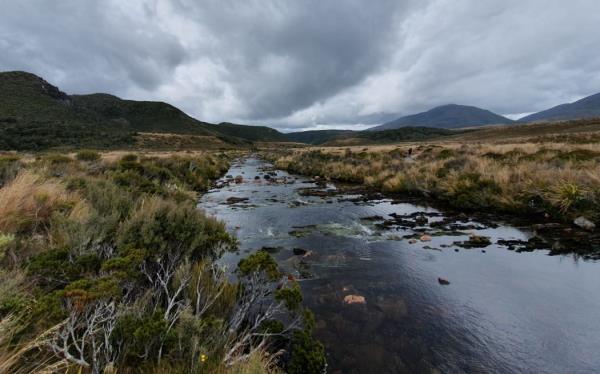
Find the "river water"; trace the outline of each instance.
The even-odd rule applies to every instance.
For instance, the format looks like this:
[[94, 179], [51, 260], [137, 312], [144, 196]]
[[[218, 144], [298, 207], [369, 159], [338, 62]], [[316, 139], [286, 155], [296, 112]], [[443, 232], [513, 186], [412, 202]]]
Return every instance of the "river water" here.
[[[241, 258], [265, 246], [285, 270], [299, 279], [306, 306], [312, 309], [317, 319], [315, 334], [326, 346], [329, 373], [587, 373], [600, 372], [600, 262], [586, 261], [570, 256], [549, 256], [547, 250], [518, 253], [498, 244], [498, 240], [527, 240], [533, 235], [530, 230], [496, 222], [477, 222], [464, 215], [453, 227], [435, 225], [445, 219], [445, 213], [431, 207], [383, 198], [363, 201], [352, 195], [334, 194], [335, 185], [319, 186], [303, 177], [277, 170], [270, 182], [264, 179], [266, 162], [250, 157], [232, 166], [228, 174], [244, 176], [244, 183], [231, 183], [204, 195], [198, 207], [226, 222], [228, 230], [239, 238], [239, 251], [225, 254], [222, 261], [233, 269]], [[490, 238], [491, 245], [468, 249], [461, 245], [473, 234]], [[326, 196], [305, 196], [302, 188], [316, 188], [328, 192]], [[363, 296], [365, 303], [348, 304], [343, 301], [349, 295]], [[273, 183], [273, 178], [284, 178], [289, 183]], [[232, 203], [231, 197], [249, 199]], [[399, 218], [396, 222], [389, 224], [389, 219]], [[423, 233], [431, 236], [422, 241]]]

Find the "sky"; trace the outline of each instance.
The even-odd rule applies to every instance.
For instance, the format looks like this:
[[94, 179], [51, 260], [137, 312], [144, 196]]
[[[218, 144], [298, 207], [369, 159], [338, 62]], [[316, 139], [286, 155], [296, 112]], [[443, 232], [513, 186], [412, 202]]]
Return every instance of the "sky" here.
[[283, 131], [342, 128], [359, 130], [440, 105], [452, 103], [479, 106], [513, 118], [600, 92], [600, 0], [301, 0], [55, 0], [0, 0], [0, 71], [19, 70], [33, 72], [70, 94], [105, 92], [129, 99], [165, 101], [206, 122], [229, 122], [267, 125]]

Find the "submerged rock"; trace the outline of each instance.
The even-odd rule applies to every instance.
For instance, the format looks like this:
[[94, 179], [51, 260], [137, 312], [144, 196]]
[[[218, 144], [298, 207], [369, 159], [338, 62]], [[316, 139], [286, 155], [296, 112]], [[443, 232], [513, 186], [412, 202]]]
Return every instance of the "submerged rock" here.
[[294, 255], [297, 255], [302, 256], [309, 252], [305, 249], [301, 248], [293, 248], [293, 251]]
[[427, 224], [428, 222], [428, 218], [423, 215], [422, 215], [415, 217], [415, 223], [419, 225], [419, 226], [423, 226]]
[[229, 197], [226, 201], [227, 204], [232, 205], [230, 204], [235, 204], [247, 201], [250, 199], [246, 197]]
[[580, 216], [574, 220], [574, 224], [585, 230], [592, 231], [596, 228], [596, 226], [593, 222], [582, 216]]
[[488, 246], [491, 245], [491, 241], [489, 237], [472, 234], [469, 239], [469, 240], [461, 242], [455, 242], [452, 244], [459, 246], [463, 248], [483, 248]]
[[346, 295], [344, 298], [344, 303], [347, 304], [366, 304], [366, 300], [364, 296], [358, 295]]

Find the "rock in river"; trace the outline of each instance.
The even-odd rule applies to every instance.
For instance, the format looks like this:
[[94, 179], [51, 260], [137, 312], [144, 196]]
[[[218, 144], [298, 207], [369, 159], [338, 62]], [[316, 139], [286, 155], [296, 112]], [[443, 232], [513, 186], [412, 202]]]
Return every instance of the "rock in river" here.
[[229, 197], [226, 201], [227, 204], [232, 205], [230, 204], [235, 204], [249, 200], [249, 198], [245, 197]]
[[439, 277], [438, 279], [438, 283], [441, 285], [449, 285], [450, 283], [447, 279]]
[[593, 231], [594, 230], [596, 226], [593, 222], [582, 216], [580, 216], [574, 220], [574, 224], [584, 229], [589, 231]]

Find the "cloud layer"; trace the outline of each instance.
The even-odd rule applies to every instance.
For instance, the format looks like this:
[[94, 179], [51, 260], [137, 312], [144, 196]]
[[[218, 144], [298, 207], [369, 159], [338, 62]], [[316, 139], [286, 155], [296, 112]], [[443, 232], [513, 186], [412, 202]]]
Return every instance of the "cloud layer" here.
[[88, 1], [0, 0], [0, 70], [24, 70], [34, 72], [71, 93], [107, 92], [127, 98], [168, 101], [203, 121], [229, 121], [270, 125], [283, 130], [318, 128], [361, 128], [441, 104], [454, 103], [476, 105], [504, 114], [533, 112], [600, 91], [599, 25], [600, 3], [594, 0], [487, 0], [418, 0], [408, 1], [384, 0], [368, 3], [361, 0], [248, 1], [206, 0]]

